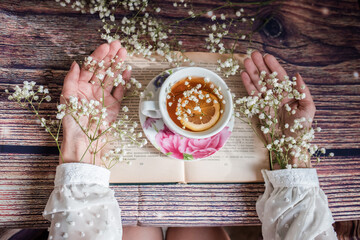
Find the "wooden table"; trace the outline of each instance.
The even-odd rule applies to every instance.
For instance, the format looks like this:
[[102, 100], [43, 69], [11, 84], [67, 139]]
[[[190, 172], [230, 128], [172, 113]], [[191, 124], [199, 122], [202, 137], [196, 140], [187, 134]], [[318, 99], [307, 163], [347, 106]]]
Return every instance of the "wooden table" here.
[[[34, 117], [27, 111], [8, 101], [3, 89], [26, 80], [48, 86], [54, 97], [59, 95], [63, 79], [72, 61], [81, 59], [102, 42], [97, 31], [101, 24], [96, 16], [78, 13], [70, 8], [63, 8], [53, 1], [36, 1], [4, 0], [0, 4], [0, 207], [0, 227], [26, 228], [31, 227], [46, 227], [50, 224], [42, 218], [41, 213], [53, 188], [53, 180], [58, 159], [56, 149], [51, 140], [37, 124]], [[315, 141], [334, 152], [336, 156], [317, 165], [321, 186], [328, 196], [330, 208], [336, 221], [360, 219], [360, 81], [359, 77], [360, 63], [360, 16], [359, 5], [356, 0], [345, 1], [331, 0], [314, 1], [298, 0], [276, 1], [261, 8], [251, 5], [244, 5], [245, 11], [250, 14], [258, 14], [257, 21], [263, 22], [267, 19], [271, 19], [253, 38], [252, 48], [275, 55], [291, 74], [299, 70], [310, 87], [317, 107], [316, 121], [323, 130]], [[263, 184], [236, 184], [142, 185], [112, 185], [121, 207], [124, 225], [255, 225], [260, 223], [255, 211], [255, 201], [264, 189]], [[206, 35], [196, 30], [195, 26], [209, 24], [208, 18], [201, 19], [182, 23], [186, 30], [178, 36], [183, 40], [184, 49], [188, 51], [206, 51], [203, 41]], [[185, 10], [177, 10], [172, 7], [172, 1], [164, 0], [156, 2], [163, 10], [158, 16], [168, 22], [188, 16]], [[214, 8], [224, 1], [218, 0], [199, 0], [195, 6], [196, 10]], [[236, 47], [236, 52], [245, 53], [248, 43], [241, 40]], [[55, 102], [47, 105], [44, 112], [55, 109]]]

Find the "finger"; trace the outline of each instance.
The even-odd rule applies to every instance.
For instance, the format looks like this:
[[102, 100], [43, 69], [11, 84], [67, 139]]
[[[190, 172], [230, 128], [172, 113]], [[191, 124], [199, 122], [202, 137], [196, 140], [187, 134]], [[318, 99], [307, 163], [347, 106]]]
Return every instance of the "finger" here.
[[273, 55], [267, 54], [264, 57], [264, 59], [265, 63], [270, 71], [271, 72], [276, 72], [278, 73], [278, 77], [277, 78], [281, 81], [285, 80], [284, 79], [284, 76], [287, 75], [285, 70], [279, 63]]
[[305, 93], [305, 98], [300, 100], [299, 103], [300, 106], [307, 107], [312, 108], [310, 109], [315, 109], [315, 107], [312, 96], [309, 89], [303, 80], [300, 74], [298, 72], [296, 75], [297, 80], [296, 89], [301, 93], [299, 94]]
[[251, 80], [253, 84], [260, 93], [262, 86], [258, 84], [260, 79], [259, 76], [259, 71], [251, 58], [247, 58], [246, 60], [245, 58], [244, 64], [246, 71]]
[[251, 81], [250, 77], [247, 72], [242, 72], [241, 75], [242, 80], [248, 94], [251, 95], [258, 95], [259, 92], [256, 88], [252, 81]]
[[63, 104], [65, 100], [71, 96], [77, 96], [79, 78], [80, 76], [80, 68], [78, 64], [74, 61], [72, 64], [70, 69], [66, 76], [65, 75], [64, 82], [62, 91], [61, 95], [64, 96], [60, 98], [60, 103]]
[[[126, 87], [120, 84], [120, 85], [116, 87], [113, 91], [113, 94], [112, 94], [117, 101], [121, 102], [126, 91]], [[125, 70], [123, 73], [123, 78], [127, 83], [130, 79], [131, 75], [131, 71], [129, 70]]]
[[[295, 109], [297, 112], [297, 117], [306, 117], [304, 118], [310, 121], [312, 121], [309, 119], [314, 119], [316, 108], [309, 90], [305, 83], [300, 75], [301, 74], [296, 74], [296, 79], [297, 77], [296, 83], [297, 83], [294, 87], [300, 94], [304, 93], [305, 94], [305, 98], [304, 99], [296, 100], [293, 99], [291, 104], [289, 104], [291, 108]], [[300, 87], [303, 86], [305, 87]]]
[[110, 92], [112, 89], [114, 84], [114, 80], [120, 73], [121, 75], [121, 71], [120, 69], [116, 70], [116, 68], [115, 68], [117, 64], [122, 62], [126, 59], [127, 53], [126, 49], [124, 48], [120, 48], [116, 54], [117, 58], [113, 59], [116, 61], [112, 64], [112, 70], [114, 73], [114, 77], [106, 77], [104, 83], [105, 89]]
[[[109, 44], [103, 44], [99, 46], [90, 56], [98, 62], [104, 59], [107, 55], [110, 49]], [[90, 80], [93, 76], [93, 72], [91, 72], [85, 69], [84, 66], [82, 66], [80, 74], [80, 81], [82, 81], [89, 82]]]
[[110, 43], [110, 49], [105, 58], [104, 57], [104, 61], [109, 61], [114, 58], [117, 53], [119, 50], [121, 46], [121, 45], [120, 41], [116, 40]]
[[259, 72], [264, 71], [266, 71], [268, 73], [270, 72], [264, 61], [264, 59], [260, 52], [256, 51], [252, 53], [251, 56], [252, 59], [257, 68], [258, 68]]
[[[264, 61], [264, 59], [260, 52], [256, 51], [252, 53], [251, 56], [254, 63], [258, 69], [260, 73], [264, 71], [266, 72], [266, 75], [270, 74], [271, 72], [266, 65]], [[267, 83], [266, 86], [268, 89], [272, 89], [273, 87], [272, 85]], [[264, 80], [266, 83], [267, 78], [265, 78]]]
[[102, 73], [105, 77], [104, 81], [105, 83], [105, 79], [109, 77], [105, 75], [106, 70], [109, 68], [111, 63], [110, 64], [111, 59], [113, 59], [120, 48], [121, 46], [120, 42], [116, 40], [116, 41], [111, 42], [109, 46], [109, 49], [105, 57], [103, 57], [104, 65], [105, 67], [97, 72], [97, 74], [92, 76], [90, 82], [94, 82], [96, 84], [94, 85], [99, 85], [99, 79], [95, 76]]

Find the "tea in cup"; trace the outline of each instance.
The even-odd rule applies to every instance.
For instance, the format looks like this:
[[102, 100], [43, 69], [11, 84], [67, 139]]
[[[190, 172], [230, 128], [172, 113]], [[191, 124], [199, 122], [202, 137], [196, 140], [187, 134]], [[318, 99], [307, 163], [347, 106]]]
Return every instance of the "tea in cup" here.
[[164, 82], [159, 92], [158, 101], [145, 101], [141, 103], [141, 111], [144, 115], [157, 118], [162, 118], [167, 127], [174, 132], [188, 138], [193, 138], [198, 139], [210, 137], [221, 131], [228, 123], [232, 115], [232, 98], [229, 90], [226, 84], [218, 75], [211, 71], [203, 68], [195, 67], [187, 67], [179, 70], [170, 75]]

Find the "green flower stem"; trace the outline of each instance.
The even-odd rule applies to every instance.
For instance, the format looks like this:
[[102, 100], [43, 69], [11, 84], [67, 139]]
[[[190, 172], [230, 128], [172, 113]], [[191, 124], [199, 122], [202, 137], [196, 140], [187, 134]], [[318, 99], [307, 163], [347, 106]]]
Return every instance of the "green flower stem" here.
[[141, 9], [138, 10], [138, 11], [133, 18], [136, 18], [143, 9], [144, 9], [146, 5], [143, 1], [143, 4], [141, 8]]
[[152, 125], [156, 132], [158, 133], [159, 131], [156, 126], [156, 124], [152, 123]]
[[82, 156], [79, 161], [79, 162], [83, 162], [82, 161], [84, 157], [91, 145], [92, 145], [93, 141], [89, 139], [90, 140], [88, 145]]
[[85, 130], [80, 123], [75, 117], [72, 113], [73, 112], [70, 112], [71, 116], [75, 121], [83, 132], [87, 137], [88, 139], [92, 139], [91, 138], [88, 134], [88, 131]]
[[267, 144], [263, 138], [264, 137], [262, 137], [258, 134], [256, 130], [253, 126], [251, 121], [246, 121], [244, 120], [240, 117], [238, 117], [238, 119], [247, 124], [251, 126], [249, 127], [251, 127], [253, 131], [262, 142], [263, 143], [265, 148], [266, 148]]
[[95, 137], [94, 140], [97, 140], [111, 129], [111, 126], [106, 129], [107, 130], [102, 131], [102, 133]]
[[232, 57], [233, 57], [234, 51], [240, 37], [240, 34], [239, 34], [234, 42], [233, 46], [232, 47], [230, 52]]
[[96, 140], [96, 143], [94, 152], [93, 156], [94, 154], [93, 162], [94, 166], [96, 162], [96, 154], [99, 140], [100, 139]]
[[118, 139], [113, 139], [115, 140], [107, 141], [96, 151], [93, 153], [95, 154], [99, 153], [102, 149], [104, 149], [107, 144], [115, 141], [118, 141]]
[[173, 26], [175, 24], [179, 24], [181, 22], [189, 19], [198, 17], [210, 11], [216, 11], [226, 7], [231, 6], [229, 3], [227, 3], [223, 5], [218, 7], [211, 10], [205, 10], [200, 12], [200, 13], [184, 18], [180, 20], [178, 20], [168, 26]]
[[132, 95], [125, 96], [124, 95], [123, 100], [128, 99], [133, 97], [137, 97], [137, 95], [133, 93], [132, 94]]
[[56, 137], [58, 140], [60, 132], [60, 131], [62, 124], [62, 120], [61, 118], [58, 128]]
[[[52, 134], [51, 129], [49, 129], [49, 128], [45, 123], [44, 125], [47, 131], [52, 137], [55, 141], [58, 149], [61, 160], [63, 162], [62, 152], [61, 151], [58, 139]], [[32, 102], [27, 98], [26, 99], [30, 104], [33, 110], [33, 111], [36, 115], [40, 122], [42, 122], [38, 112]]]
[[[95, 138], [95, 134], [96, 134], [100, 126], [101, 121], [103, 120], [102, 118], [102, 114], [101, 114], [97, 124], [96, 128], [92, 137], [92, 140], [94, 140], [98, 139], [99, 136]], [[105, 108], [104, 90], [103, 86], [102, 84], [104, 83], [101, 83], [102, 89], [102, 107]], [[100, 136], [102, 135], [101, 133]]]
[[273, 164], [272, 153], [271, 149], [269, 152], [270, 164], [270, 170], [273, 170], [274, 169]]

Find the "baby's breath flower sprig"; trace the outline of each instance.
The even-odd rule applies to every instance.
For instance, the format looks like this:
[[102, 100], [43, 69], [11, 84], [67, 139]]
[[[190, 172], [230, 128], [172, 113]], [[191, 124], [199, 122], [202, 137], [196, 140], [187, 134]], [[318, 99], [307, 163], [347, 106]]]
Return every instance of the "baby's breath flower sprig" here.
[[228, 58], [224, 61], [218, 60], [217, 61], [219, 65], [217, 68], [218, 71], [222, 71], [225, 76], [227, 77], [231, 75], [235, 75], [238, 71], [240, 67], [238, 61], [232, 56]]
[[[239, 65], [233, 56], [236, 47], [240, 41], [247, 41], [251, 42], [252, 33], [252, 25], [255, 17], [245, 14], [244, 6], [253, 5], [263, 6], [270, 3], [275, 0], [238, 3], [230, 1], [224, 1], [222, 4], [211, 9], [201, 10], [197, 10], [192, 1], [182, 0], [176, 1], [172, 4], [174, 8], [185, 8], [189, 15], [172, 23], [166, 23], [157, 16], [164, 10], [157, 6], [156, 2], [145, 0], [127, 0], [121, 1], [117, 0], [105, 1], [56, 0], [62, 6], [70, 6], [74, 9], [83, 13], [89, 12], [92, 14], [98, 14], [104, 26], [99, 30], [101, 33], [101, 38], [110, 42], [114, 40], [119, 39], [128, 52], [130, 56], [136, 54], [151, 60], [155, 60], [154, 54], [164, 57], [162, 59], [178, 67], [189, 60], [183, 53], [182, 45], [183, 41], [177, 37], [181, 32], [186, 31], [183, 26], [183, 22], [187, 20], [191, 21], [200, 18], [210, 18], [211, 22], [209, 26], [205, 27], [199, 26], [199, 32], [202, 29], [208, 32], [208, 37], [205, 38], [205, 46], [210, 52], [214, 52], [222, 54], [230, 54], [230, 58], [219, 64], [219, 69], [223, 71], [225, 76], [233, 75], [237, 73], [239, 69]], [[115, 13], [121, 8], [125, 14], [119, 18]], [[228, 47], [225, 42], [233, 42]], [[239, 32], [239, 29], [249, 29], [245, 31]], [[178, 33], [175, 35], [171, 33]]]
[[[203, 30], [209, 32], [208, 37], [204, 38], [207, 43], [207, 48], [210, 52], [222, 54], [229, 54], [230, 56], [226, 59], [224, 61], [218, 60], [219, 65], [217, 69], [218, 71], [222, 71], [225, 76], [228, 77], [237, 73], [240, 67], [238, 61], [234, 57], [234, 52], [237, 46], [240, 41], [247, 41], [251, 42], [252, 34], [253, 36], [252, 27], [255, 18], [248, 15], [244, 13], [245, 11], [243, 7], [236, 9], [236, 13], [230, 16], [223, 14], [217, 15], [212, 11], [210, 11], [206, 14], [211, 18], [212, 22], [207, 28], [203, 26]], [[244, 29], [248, 29], [247, 31], [237, 32], [240, 25], [245, 25]], [[229, 2], [227, 4], [235, 9], [236, 4]], [[225, 43], [227, 42], [232, 42], [231, 45]]]
[[[260, 74], [260, 79], [258, 83], [261, 88], [260, 93], [256, 94], [253, 92], [250, 96], [239, 98], [234, 101], [234, 113], [237, 118], [248, 123], [263, 142], [265, 147], [269, 150], [271, 169], [275, 163], [279, 164], [281, 168], [289, 168], [291, 162], [295, 159], [297, 163], [302, 163], [309, 167], [311, 157], [315, 157], [319, 163], [322, 154], [326, 152], [325, 148], [320, 148], [315, 144], [310, 143], [315, 137], [315, 132], [320, 132], [321, 128], [312, 129], [311, 125], [313, 120], [303, 117], [299, 118], [295, 118], [296, 110], [283, 101], [287, 99], [303, 100], [306, 96], [305, 93], [300, 93], [296, 88], [297, 81], [296, 77], [290, 78], [286, 75], [282, 81], [277, 78], [277, 72], [267, 74], [264, 70]], [[284, 113], [292, 117], [292, 122], [284, 122]], [[292, 167], [298, 167], [294, 163]], [[330, 152], [329, 156], [335, 155]], [[256, 124], [253, 123], [256, 119]]]
[[[97, 61], [90, 56], [83, 61], [83, 67], [95, 75], [90, 82], [101, 88], [101, 96], [94, 95], [95, 99], [80, 98], [77, 96], [70, 96], [67, 98], [60, 96], [64, 99], [62, 104], [57, 105], [57, 109], [56, 120], [46, 119], [40, 115], [39, 108], [42, 102], [51, 100], [48, 89], [41, 86], [35, 88], [35, 82], [24, 82], [23, 87], [15, 86], [13, 94], [6, 90], [9, 95], [9, 99], [17, 102], [23, 107], [30, 106], [37, 117], [41, 125], [54, 139], [58, 148], [61, 159], [63, 160], [59, 140], [61, 125], [64, 118], [71, 117], [81, 130], [88, 144], [79, 161], [83, 161], [86, 155], [90, 154], [92, 163], [95, 164], [96, 157], [101, 157], [102, 164], [107, 168], [111, 168], [117, 163], [122, 162], [126, 162], [126, 148], [132, 145], [142, 147], [148, 143], [141, 134], [135, 131], [138, 126], [138, 123], [126, 115], [130, 108], [123, 105], [121, 109], [124, 114], [113, 121], [109, 117], [109, 113], [108, 109], [112, 107], [112, 104], [118, 104], [117, 100], [110, 104], [105, 104], [104, 91], [109, 87], [116, 86], [114, 87], [122, 86], [124, 90], [132, 93], [132, 96], [139, 95], [139, 91], [143, 86], [134, 77], [127, 81], [121, 77], [126, 69], [130, 70], [131, 67], [127, 66], [124, 62], [116, 56], [107, 62], [101, 61]], [[108, 151], [109, 143], [116, 142], [116, 148]], [[134, 86], [135, 90], [131, 91]], [[57, 127], [54, 127], [55, 122]]]
[[[99, 83], [102, 88], [102, 97], [98, 101], [94, 100], [78, 99], [70, 96], [66, 110], [70, 113], [72, 117], [79, 125], [88, 138], [89, 142], [88, 150], [93, 154], [95, 163], [95, 156], [103, 151], [109, 143], [116, 142], [116, 149], [123, 149], [119, 151], [113, 149], [104, 154], [101, 158], [103, 165], [108, 168], [113, 167], [116, 163], [125, 161], [125, 150], [128, 145], [135, 145], [139, 147], [143, 147], [147, 143], [146, 139], [142, 139], [142, 135], [133, 133], [139, 124], [131, 119], [126, 114], [129, 110], [127, 106], [123, 106], [121, 109], [125, 114], [117, 120], [111, 123], [105, 121], [108, 115], [107, 110], [111, 105], [105, 106], [104, 95], [104, 90], [107, 86], [106, 84], [114, 85], [115, 87], [122, 86], [126, 91], [131, 93], [130, 97], [139, 96], [139, 91], [142, 87], [141, 83], [134, 78], [132, 78], [128, 81], [122, 78], [123, 71], [127, 70], [131, 70], [131, 66], [124, 63], [121, 59], [117, 61], [117, 56], [108, 63], [102, 61], [98, 62], [90, 57], [87, 57], [84, 62], [84, 67], [95, 74], [94, 84]], [[79, 119], [85, 115], [88, 119], [85, 125], [81, 126]], [[114, 79], [109, 83], [108, 78]], [[133, 91], [130, 90], [134, 87]], [[84, 152], [84, 157], [86, 152]]]
[[42, 128], [44, 126], [45, 131], [49, 133], [54, 140], [58, 148], [61, 159], [62, 157], [59, 142], [59, 138], [62, 121], [53, 119], [49, 116], [41, 116], [40, 111], [40, 107], [43, 102], [50, 102], [52, 99], [49, 94], [49, 90], [41, 85], [37, 86], [35, 81], [27, 82], [29, 81], [24, 81], [22, 87], [16, 85], [11, 93], [7, 88], [5, 92], [10, 95], [8, 97], [9, 100], [17, 102], [21, 107], [26, 108], [32, 111], [36, 116]]

